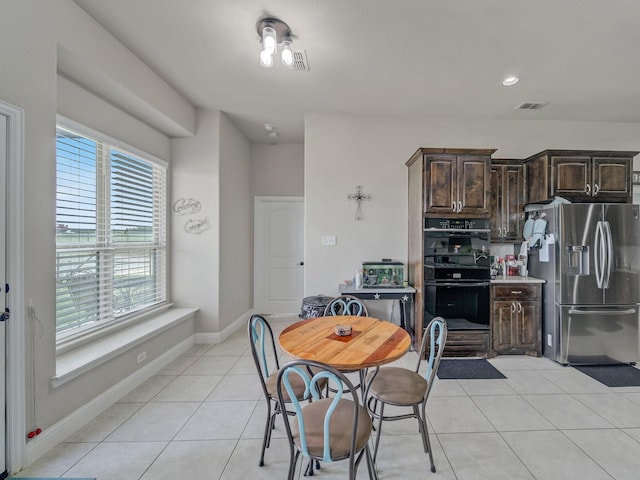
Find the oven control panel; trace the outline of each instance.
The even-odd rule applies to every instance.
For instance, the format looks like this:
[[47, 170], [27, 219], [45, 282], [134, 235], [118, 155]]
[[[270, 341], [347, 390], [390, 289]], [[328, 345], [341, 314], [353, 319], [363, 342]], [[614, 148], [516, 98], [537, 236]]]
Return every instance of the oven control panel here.
[[487, 230], [490, 228], [489, 223], [489, 219], [481, 218], [483, 219], [467, 219], [435, 218], [424, 218], [425, 223], [424, 228], [426, 230]]

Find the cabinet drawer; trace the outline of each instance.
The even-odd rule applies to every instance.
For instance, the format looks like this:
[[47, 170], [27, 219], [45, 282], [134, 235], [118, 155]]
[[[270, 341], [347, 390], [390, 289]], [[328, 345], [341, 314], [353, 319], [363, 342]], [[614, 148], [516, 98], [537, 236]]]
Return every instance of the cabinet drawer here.
[[537, 284], [511, 284], [509, 285], [493, 285], [492, 290], [493, 298], [498, 299], [507, 299], [509, 300], [539, 298], [541, 293], [541, 286]]

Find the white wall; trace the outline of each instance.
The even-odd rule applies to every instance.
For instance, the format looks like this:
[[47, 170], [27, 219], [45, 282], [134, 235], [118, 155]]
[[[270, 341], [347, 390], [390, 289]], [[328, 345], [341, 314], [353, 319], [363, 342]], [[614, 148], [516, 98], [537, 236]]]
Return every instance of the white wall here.
[[304, 196], [304, 144], [280, 144], [276, 145], [264, 144], [254, 144], [251, 148], [251, 196]]
[[[0, 19], [0, 63], [2, 70], [0, 85], [0, 99], [25, 110], [24, 143], [24, 285], [11, 285], [24, 291], [25, 300], [32, 303], [39, 323], [35, 324], [31, 318], [16, 318], [11, 321], [24, 322], [27, 335], [27, 359], [9, 359], [10, 363], [24, 362], [26, 373], [26, 426], [41, 428], [46, 434], [48, 428], [140, 368], [132, 352], [128, 352], [57, 388], [50, 387], [50, 379], [55, 373], [55, 228], [55, 128], [57, 111], [81, 123], [91, 116], [96, 123], [89, 126], [122, 139], [161, 158], [169, 159], [169, 139], [166, 133], [150, 128], [128, 113], [117, 109], [65, 79], [58, 80], [58, 48], [79, 49], [87, 71], [103, 70], [105, 64], [121, 80], [131, 74], [132, 56], [71, 0], [44, 2], [36, 0], [2, 0]], [[130, 96], [144, 89], [147, 101], [157, 101], [156, 110], [165, 117], [161, 123], [188, 124], [190, 108], [195, 121], [195, 110], [141, 62], [137, 61], [135, 80], [124, 81]], [[148, 362], [193, 334], [193, 322], [186, 322], [180, 326], [167, 331], [141, 346], [146, 350]], [[167, 122], [166, 111], [174, 107], [181, 117]]]
[[[171, 206], [179, 199], [193, 199], [200, 203], [201, 209], [196, 214], [181, 216], [172, 211], [172, 245], [171, 288], [177, 306], [196, 306], [200, 309], [196, 329], [200, 331], [217, 331], [219, 326], [219, 263], [220, 241], [220, 130], [221, 112], [198, 111], [196, 136], [190, 138], [174, 139], [172, 143], [172, 189]], [[207, 218], [211, 228], [198, 234], [187, 233], [184, 228], [187, 222]]]
[[[306, 209], [305, 246], [305, 295], [313, 295], [320, 292], [330, 295], [336, 294], [338, 283], [353, 276], [353, 272], [363, 261], [389, 257], [406, 262], [407, 250], [407, 170], [405, 163], [418, 147], [495, 148], [497, 158], [525, 158], [542, 150], [556, 148], [622, 150], [640, 150], [640, 125], [628, 123], [493, 120], [487, 119], [469, 120], [367, 117], [325, 114], [307, 114], [305, 126], [305, 204]], [[362, 185], [364, 193], [371, 194], [373, 199], [363, 202], [363, 221], [354, 220], [355, 203], [347, 200], [347, 194], [353, 193], [357, 184]], [[322, 247], [322, 235], [337, 235], [337, 247]]]
[[220, 317], [218, 328], [221, 330], [247, 314], [253, 305], [253, 289], [252, 252], [253, 248], [252, 225], [252, 213], [253, 203], [250, 190], [251, 156], [251, 148], [248, 141], [228, 118], [224, 113], [221, 117], [220, 174], [220, 267], [219, 271]]

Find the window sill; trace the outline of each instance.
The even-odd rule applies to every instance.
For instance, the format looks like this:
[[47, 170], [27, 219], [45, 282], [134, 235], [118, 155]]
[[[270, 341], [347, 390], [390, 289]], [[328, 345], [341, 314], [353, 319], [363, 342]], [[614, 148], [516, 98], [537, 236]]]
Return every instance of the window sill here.
[[193, 318], [198, 309], [194, 308], [172, 308], [160, 314], [114, 333], [61, 354], [56, 357], [56, 375], [49, 380], [52, 387], [56, 388], [73, 379], [110, 360], [178, 324], [183, 321]]

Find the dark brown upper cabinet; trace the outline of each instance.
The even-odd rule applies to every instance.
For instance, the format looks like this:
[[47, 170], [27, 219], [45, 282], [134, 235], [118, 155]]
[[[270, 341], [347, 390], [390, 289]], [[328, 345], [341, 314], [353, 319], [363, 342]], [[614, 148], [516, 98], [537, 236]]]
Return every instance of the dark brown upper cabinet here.
[[491, 192], [491, 215], [490, 219], [491, 229], [491, 240], [496, 241], [516, 241], [521, 239], [524, 214], [524, 167], [521, 160], [499, 159], [493, 158], [491, 162], [490, 178]]
[[619, 151], [550, 150], [546, 150], [524, 160], [526, 183], [526, 203], [546, 202], [558, 195], [573, 202], [601, 202], [632, 203], [632, 159], [639, 152]]
[[417, 151], [406, 164], [410, 165], [419, 159], [422, 163], [423, 185], [423, 212], [428, 216], [459, 217], [476, 218], [490, 216], [490, 193], [489, 174], [491, 155], [495, 150], [491, 149], [445, 149], [423, 148]]

